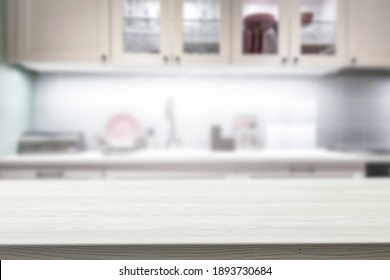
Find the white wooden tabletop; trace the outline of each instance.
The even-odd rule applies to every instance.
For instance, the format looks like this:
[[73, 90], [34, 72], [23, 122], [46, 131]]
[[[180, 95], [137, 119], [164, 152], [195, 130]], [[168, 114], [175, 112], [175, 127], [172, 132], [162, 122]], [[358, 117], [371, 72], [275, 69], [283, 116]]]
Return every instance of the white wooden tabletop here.
[[0, 245], [40, 245], [153, 244], [315, 244], [342, 243], [390, 243], [390, 180], [313, 180], [260, 180], [168, 181], [74, 182], [59, 181], [55, 182], [0, 182]]

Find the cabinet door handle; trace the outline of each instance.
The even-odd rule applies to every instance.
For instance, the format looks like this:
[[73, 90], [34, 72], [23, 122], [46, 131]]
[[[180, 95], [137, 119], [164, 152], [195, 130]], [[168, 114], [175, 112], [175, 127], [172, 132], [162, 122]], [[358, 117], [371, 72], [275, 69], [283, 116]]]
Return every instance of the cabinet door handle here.
[[293, 61], [296, 66], [299, 62], [299, 58], [297, 57], [295, 57]]
[[287, 64], [288, 60], [288, 58], [287, 57], [283, 57], [281, 63], [282, 61], [282, 65], [283, 65]]
[[168, 56], [164, 56], [163, 59], [164, 63], [167, 64], [169, 63], [169, 57]]
[[351, 60], [352, 65], [357, 65], [358, 61], [357, 57], [353, 57]]
[[104, 55], [104, 53], [101, 57], [102, 62], [105, 63], [107, 62], [107, 55]]

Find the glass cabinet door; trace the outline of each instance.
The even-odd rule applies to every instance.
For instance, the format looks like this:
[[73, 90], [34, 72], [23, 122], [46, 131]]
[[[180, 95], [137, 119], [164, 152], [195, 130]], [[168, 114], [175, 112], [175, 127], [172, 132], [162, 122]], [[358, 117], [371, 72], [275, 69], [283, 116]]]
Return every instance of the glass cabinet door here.
[[344, 0], [298, 0], [295, 9], [293, 37], [293, 62], [296, 64], [310, 64], [310, 62], [317, 65], [337, 63], [338, 59], [342, 63], [341, 58], [345, 55], [344, 51], [345, 45], [342, 41], [346, 39], [344, 35], [345, 17], [342, 13], [344, 12], [343, 4]]
[[271, 63], [284, 64], [288, 62], [288, 15], [287, 17], [288, 7], [285, 6], [289, 2], [285, 0], [234, 0], [234, 22], [233, 26], [234, 34], [234, 58], [235, 62], [255, 63], [266, 63], [267, 61]]
[[223, 0], [178, 0], [175, 6], [177, 7], [176, 12], [177, 18], [175, 46], [175, 59], [177, 63], [186, 62], [192, 63], [203, 62], [228, 62], [229, 58], [229, 51], [230, 47], [229, 42], [229, 1]]
[[114, 59], [115, 57], [122, 62], [129, 60], [136, 62], [163, 62], [168, 59], [167, 57], [169, 53], [164, 36], [167, 32], [163, 33], [165, 29], [165, 18], [168, 1], [160, 0], [114, 0], [113, 9]]
[[148, 53], [155, 54], [160, 53], [161, 48], [160, 43], [160, 31], [161, 33], [160, 25], [160, 11], [161, 9], [159, 0], [123, 0], [123, 28], [122, 32], [123, 40], [123, 51], [126, 53]]

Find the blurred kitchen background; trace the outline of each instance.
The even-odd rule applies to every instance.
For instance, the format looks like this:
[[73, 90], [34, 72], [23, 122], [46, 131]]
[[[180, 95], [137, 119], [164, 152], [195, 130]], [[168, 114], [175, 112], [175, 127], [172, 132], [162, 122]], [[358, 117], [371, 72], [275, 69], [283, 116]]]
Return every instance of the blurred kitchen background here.
[[[86, 150], [100, 150], [110, 122], [119, 117], [132, 128], [136, 138], [130, 145], [132, 149], [150, 148], [165, 149], [171, 140], [179, 149], [210, 149], [232, 151], [241, 145], [252, 150], [276, 149], [280, 150], [315, 149], [390, 151], [390, 74], [385, 67], [354, 69], [339, 66], [320, 72], [309, 70], [270, 73], [266, 70], [246, 72], [221, 70], [144, 70], [130, 67], [131, 71], [73, 71], [61, 66], [61, 58], [47, 69], [45, 54], [35, 54], [32, 49], [28, 60], [22, 55], [13, 57], [22, 67], [7, 63], [5, 50], [8, 45], [8, 56], [13, 52], [7, 39], [13, 41], [12, 36], [5, 36], [5, 22], [11, 15], [2, 0], [1, 57], [0, 124], [0, 154], [7, 155], [18, 153], [24, 133], [76, 133], [84, 138]], [[225, 58], [226, 49], [224, 24], [226, 19], [226, 1], [174, 1], [182, 11], [183, 27], [179, 36], [183, 43], [183, 48], [173, 60], [176, 64], [197, 61], [210, 62], [200, 55], [216, 55], [218, 59]], [[241, 11], [231, 22], [242, 22], [241, 40], [234, 40], [232, 58], [242, 58], [241, 62], [256, 61], [256, 56], [281, 54], [282, 64], [289, 60], [282, 57], [287, 44], [278, 37], [285, 24], [281, 19], [288, 10], [280, 9], [278, 0], [245, 0], [234, 3], [242, 2]], [[160, 37], [167, 25], [159, 18], [169, 11], [157, 1], [125, 1], [113, 1], [112, 10], [118, 9], [122, 33], [115, 34], [121, 38], [119, 46], [113, 43], [113, 53], [119, 50], [123, 58], [149, 61], [147, 54], [153, 55], [162, 53], [168, 41]], [[330, 0], [304, 0], [300, 9], [298, 26], [301, 33], [298, 48], [304, 61], [304, 55], [316, 55], [324, 62], [344, 53], [338, 48], [338, 38], [344, 34], [339, 27], [342, 1]], [[38, 48], [48, 40], [42, 34], [55, 37], [54, 29], [46, 29], [45, 20], [30, 27], [45, 31], [33, 38], [31, 44], [36, 44]], [[53, 11], [60, 3], [35, 3]], [[237, 143], [240, 132], [248, 143]], [[116, 60], [103, 55], [103, 62]], [[60, 42], [49, 44], [54, 50]], [[170, 64], [170, 55], [162, 59]], [[298, 64], [298, 58], [293, 58], [294, 63]], [[23, 3], [15, 9], [24, 8]], [[60, 37], [66, 39], [69, 33]]]

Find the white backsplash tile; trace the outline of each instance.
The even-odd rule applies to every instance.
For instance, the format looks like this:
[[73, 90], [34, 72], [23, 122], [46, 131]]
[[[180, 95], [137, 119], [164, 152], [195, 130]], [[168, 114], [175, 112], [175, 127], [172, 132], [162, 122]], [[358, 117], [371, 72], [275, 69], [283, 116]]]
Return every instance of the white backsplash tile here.
[[[89, 146], [93, 148], [97, 146], [97, 139], [110, 116], [119, 113], [127, 113], [136, 117], [144, 128], [153, 128], [161, 144], [166, 143], [168, 123], [165, 116], [165, 107], [168, 98], [173, 98], [175, 104], [178, 135], [186, 147], [196, 148], [209, 147], [210, 139], [210, 127], [216, 124], [222, 126], [225, 137], [232, 137], [233, 120], [240, 115], [256, 115], [260, 128], [258, 133], [263, 147], [289, 149], [352, 145], [360, 147], [373, 144], [385, 146], [390, 144], [385, 136], [390, 134], [390, 86], [389, 77], [357, 77], [353, 75], [336, 75], [332, 77], [243, 76], [169, 75], [164, 76], [152, 75], [99, 75], [42, 74], [35, 78], [34, 128], [40, 130], [80, 130], [86, 133]], [[387, 131], [371, 137], [366, 137], [367, 129], [373, 123]]]

